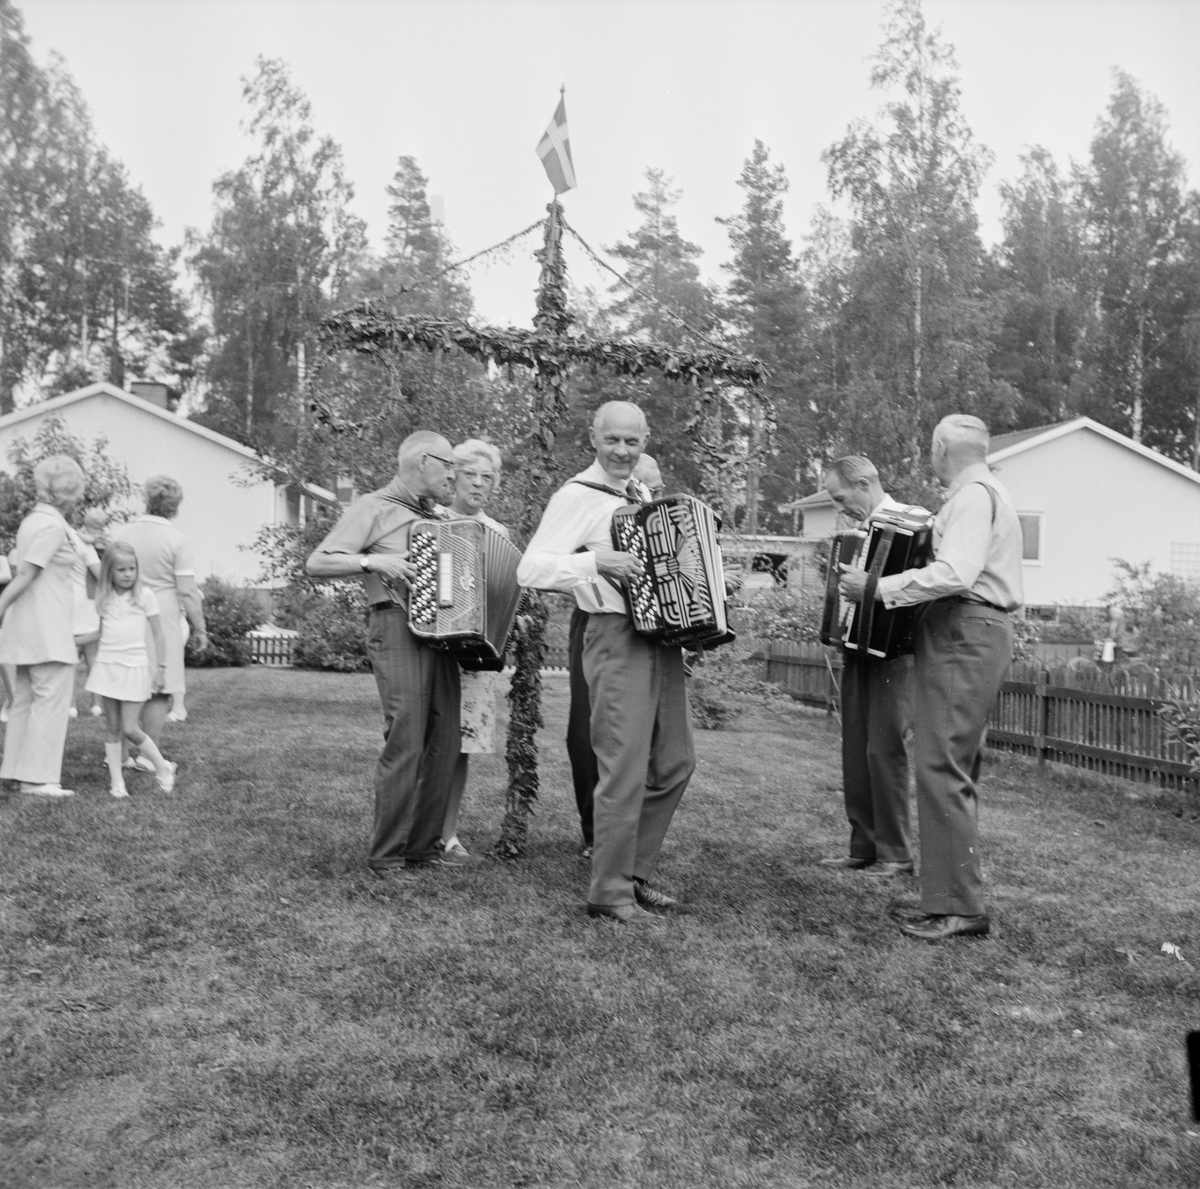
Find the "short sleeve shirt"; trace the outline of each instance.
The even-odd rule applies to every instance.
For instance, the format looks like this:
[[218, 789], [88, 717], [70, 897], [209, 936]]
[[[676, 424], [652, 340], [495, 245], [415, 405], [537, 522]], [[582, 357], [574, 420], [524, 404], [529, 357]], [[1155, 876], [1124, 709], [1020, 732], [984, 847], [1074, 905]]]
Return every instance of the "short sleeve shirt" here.
[[176, 589], [178, 577], [195, 576], [196, 568], [189, 547], [181, 531], [165, 518], [151, 515], [142, 515], [122, 527], [113, 535], [113, 539], [126, 542], [132, 546], [137, 556], [141, 581], [153, 591], [172, 591]]
[[38, 576], [9, 607], [0, 628], [0, 663], [26, 665], [52, 662], [74, 664], [78, 655], [73, 630], [74, 596], [73, 572], [76, 556], [70, 529], [59, 511], [51, 505], [38, 502], [21, 523], [17, 533], [15, 570], [18, 574], [26, 561], [39, 567]]
[[149, 665], [149, 657], [146, 645], [146, 630], [148, 617], [159, 615], [159, 605], [154, 593], [143, 584], [135, 597], [133, 592], [121, 593], [113, 592], [105, 600], [100, 610], [101, 632], [96, 660], [134, 667]]
[[[351, 504], [318, 547], [317, 552], [333, 554], [403, 554], [409, 549], [411, 526], [416, 520], [444, 518], [432, 504], [424, 505], [397, 479], [384, 488], [362, 496]], [[368, 604], [392, 602], [407, 608], [407, 590], [403, 583], [387, 584], [379, 574], [368, 572], [362, 575]]]

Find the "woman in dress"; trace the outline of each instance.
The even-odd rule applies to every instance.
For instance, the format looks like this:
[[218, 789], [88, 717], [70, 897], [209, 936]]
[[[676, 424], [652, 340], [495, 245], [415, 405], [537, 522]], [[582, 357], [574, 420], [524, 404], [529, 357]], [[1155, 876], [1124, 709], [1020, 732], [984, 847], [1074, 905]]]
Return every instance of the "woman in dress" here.
[[[494, 753], [494, 722], [500, 673], [463, 671], [461, 675], [461, 750], [453, 777], [442, 834], [445, 851], [464, 857], [468, 854], [457, 838], [458, 816], [468, 773], [469, 754]], [[452, 517], [476, 519], [507, 538], [508, 529], [486, 515], [482, 510], [499, 486], [502, 456], [495, 446], [478, 439], [469, 439], [454, 448], [455, 474], [454, 494], [448, 510]]]
[[77, 650], [73, 630], [74, 596], [73, 569], [83, 543], [65, 519], [84, 494], [84, 474], [76, 461], [65, 455], [53, 455], [36, 464], [33, 474], [37, 503], [22, 521], [17, 533], [15, 577], [0, 593], [0, 664], [12, 665], [14, 690], [7, 723], [0, 779], [18, 780], [22, 793], [52, 797], [72, 796], [61, 784], [62, 761], [73, 694]]
[[[142, 583], [155, 595], [159, 608], [165, 655], [165, 672], [163, 684], [146, 703], [141, 720], [146, 733], [157, 745], [174, 694], [182, 695], [185, 689], [182, 614], [186, 616], [196, 634], [196, 648], [202, 652], [208, 645], [203, 609], [193, 563], [183, 534], [171, 523], [183, 498], [182, 489], [176, 480], [163, 474], [146, 479], [144, 486], [146, 513], [120, 528], [113, 536], [113, 541], [124, 541], [131, 544], [137, 556]], [[147, 640], [151, 650], [150, 663], [153, 671], [161, 660], [154, 651], [152, 638]], [[145, 757], [140, 757], [136, 766], [152, 769]]]

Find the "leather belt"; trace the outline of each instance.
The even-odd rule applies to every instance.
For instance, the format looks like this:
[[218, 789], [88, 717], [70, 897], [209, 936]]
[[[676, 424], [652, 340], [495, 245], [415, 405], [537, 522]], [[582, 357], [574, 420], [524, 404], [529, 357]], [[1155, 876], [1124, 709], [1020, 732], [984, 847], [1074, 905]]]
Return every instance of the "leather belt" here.
[[1008, 609], [983, 599], [961, 595], [954, 595], [935, 600], [939, 602], [983, 606], [1005, 614], [1009, 613]]

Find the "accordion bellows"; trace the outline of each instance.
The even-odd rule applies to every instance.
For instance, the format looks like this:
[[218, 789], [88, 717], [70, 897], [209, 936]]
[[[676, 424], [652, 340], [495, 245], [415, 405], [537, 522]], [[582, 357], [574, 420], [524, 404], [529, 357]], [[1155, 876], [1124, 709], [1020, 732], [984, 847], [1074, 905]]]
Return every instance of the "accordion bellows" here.
[[464, 669], [502, 669], [507, 638], [511, 632], [522, 593], [515, 576], [520, 552], [505, 538], [476, 519], [415, 521], [411, 528], [409, 559], [417, 571], [409, 590], [409, 626], [412, 634], [454, 654]]
[[645, 504], [621, 506], [613, 514], [611, 531], [614, 548], [634, 555], [643, 563], [644, 575], [627, 583], [624, 590], [628, 614], [637, 633], [663, 643], [714, 646], [734, 639], [727, 625], [723, 568], [717, 533], [719, 522], [711, 508], [695, 498], [674, 494]]
[[[874, 597], [879, 578], [928, 565], [932, 555], [932, 517], [927, 514], [897, 510], [875, 517], [867, 528], [835, 534], [832, 541], [820, 635], [821, 643], [835, 645], [860, 655], [888, 659], [911, 652], [919, 605], [886, 609]], [[839, 588], [841, 564], [865, 570], [868, 576], [868, 589], [862, 605], [842, 599]]]

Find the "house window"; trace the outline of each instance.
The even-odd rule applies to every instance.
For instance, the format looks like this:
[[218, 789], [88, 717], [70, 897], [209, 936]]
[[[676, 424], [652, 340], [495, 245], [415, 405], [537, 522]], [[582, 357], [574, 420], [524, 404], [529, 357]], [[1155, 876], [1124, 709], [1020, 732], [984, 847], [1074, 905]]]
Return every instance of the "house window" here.
[[1170, 567], [1172, 574], [1186, 580], [1200, 582], [1200, 542], [1171, 542], [1170, 549]]
[[1042, 514], [1038, 512], [1020, 512], [1019, 517], [1022, 536], [1022, 560], [1028, 562], [1041, 562], [1041, 522]]

